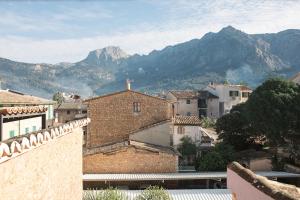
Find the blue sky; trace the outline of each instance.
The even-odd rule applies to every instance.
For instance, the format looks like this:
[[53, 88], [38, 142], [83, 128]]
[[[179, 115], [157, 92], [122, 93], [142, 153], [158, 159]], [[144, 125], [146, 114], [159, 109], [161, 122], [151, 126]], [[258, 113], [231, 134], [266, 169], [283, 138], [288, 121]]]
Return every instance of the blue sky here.
[[223, 27], [230, 25], [249, 33], [277, 32], [288, 28], [300, 29], [300, 1], [292, 0], [203, 0], [192, 1], [186, 0], [171, 0], [157, 1], [136, 0], [70, 1], [52, 1], [0, 1], [0, 57], [26, 62], [44, 62], [48, 63], [67, 62], [75, 62], [85, 58], [89, 51], [111, 45], [119, 46], [125, 51], [131, 54], [137, 53], [146, 54], [155, 49], [161, 49], [167, 46], [197, 38], [201, 38], [206, 32], [217, 32]]

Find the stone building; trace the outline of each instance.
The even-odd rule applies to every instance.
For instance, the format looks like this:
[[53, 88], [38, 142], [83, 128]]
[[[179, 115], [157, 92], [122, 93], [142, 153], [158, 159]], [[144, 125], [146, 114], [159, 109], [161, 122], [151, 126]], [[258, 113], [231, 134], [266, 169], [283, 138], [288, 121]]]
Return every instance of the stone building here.
[[155, 125], [170, 119], [170, 105], [166, 100], [130, 90], [123, 91], [101, 96], [86, 100], [88, 113], [88, 117], [91, 118], [91, 122], [87, 128], [87, 132], [86, 147], [90, 148], [113, 143], [125, 140], [128, 140], [131, 133], [148, 126]]
[[172, 103], [173, 111], [172, 109], [173, 115], [193, 116], [199, 116], [198, 103], [198, 95], [197, 91], [183, 90], [181, 91], [171, 91], [167, 93], [166, 99]]
[[91, 118], [91, 122], [87, 128], [87, 135], [84, 150], [84, 160], [83, 165], [84, 173], [157, 173], [176, 172], [178, 164], [178, 152], [171, 147], [170, 105], [166, 100], [148, 95], [139, 92], [133, 91], [128, 88], [127, 90], [106, 95], [86, 100], [88, 113], [88, 117]]
[[27, 95], [17, 92], [10, 90], [0, 90], [0, 141], [16, 136], [19, 136], [30, 132], [37, 131], [53, 126], [54, 117], [53, 116], [53, 106], [55, 102], [45, 99], [33, 96]]
[[129, 140], [130, 141], [125, 141], [99, 147], [87, 149], [87, 147], [84, 151], [83, 166], [83, 173], [86, 174], [93, 173], [91, 174], [104, 173], [166, 173], [177, 172], [178, 162], [178, 155], [177, 151], [170, 147], [161, 146], [138, 142], [137, 141]]
[[61, 123], [65, 123], [78, 119], [85, 118], [87, 115], [87, 107], [81, 102], [64, 102], [60, 104], [57, 104], [54, 109], [55, 117], [55, 122], [61, 124]]
[[172, 104], [172, 113], [174, 116], [177, 115], [187, 116], [208, 117], [213, 118], [215, 119], [219, 117], [219, 101], [218, 96], [214, 95], [211, 93], [207, 91], [198, 91], [182, 90], [180, 91], [171, 91], [166, 95], [166, 99]]

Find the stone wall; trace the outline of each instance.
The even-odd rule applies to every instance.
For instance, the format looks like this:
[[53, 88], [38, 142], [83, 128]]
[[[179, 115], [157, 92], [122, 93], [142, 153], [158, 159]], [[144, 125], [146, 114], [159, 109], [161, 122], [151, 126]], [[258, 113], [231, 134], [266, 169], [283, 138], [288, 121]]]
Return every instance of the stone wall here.
[[[168, 102], [162, 99], [129, 90], [92, 99], [87, 101], [88, 105], [88, 117], [91, 118], [91, 122], [88, 127], [87, 134], [87, 141], [86, 143], [87, 147], [93, 147], [128, 139], [130, 133], [146, 126], [163, 121], [170, 118], [170, 108]], [[133, 102], [139, 102], [141, 106], [141, 112], [133, 112]]]
[[19, 138], [12, 138], [11, 140], [3, 141], [0, 145], [0, 183], [1, 199], [14, 200], [66, 200], [82, 200], [82, 126], [86, 126], [89, 120], [79, 120], [75, 123], [71, 123], [46, 131], [29, 134]]
[[177, 155], [160, 152], [158, 153], [140, 149], [136, 149], [133, 147], [128, 147], [114, 153], [108, 154], [99, 153], [95, 154], [89, 155], [84, 156], [83, 161], [83, 174], [96, 173], [166, 173], [177, 172], [177, 165], [178, 159]]

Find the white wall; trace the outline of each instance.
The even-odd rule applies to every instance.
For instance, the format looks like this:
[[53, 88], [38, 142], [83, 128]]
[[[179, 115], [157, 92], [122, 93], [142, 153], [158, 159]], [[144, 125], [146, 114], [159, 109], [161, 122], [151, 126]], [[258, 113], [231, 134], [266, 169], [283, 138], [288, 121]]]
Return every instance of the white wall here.
[[3, 123], [2, 138], [2, 140], [9, 139], [10, 137], [10, 136], [9, 132], [13, 130], [14, 132], [15, 130], [15, 136], [17, 136], [22, 135], [26, 133], [24, 129], [29, 128], [29, 132], [32, 132], [33, 130], [33, 126], [36, 126], [36, 131], [41, 130], [42, 128], [42, 117], [40, 116], [38, 117], [37, 117], [26, 119], [15, 121]]
[[217, 98], [210, 98], [212, 99], [207, 99], [207, 117], [217, 119], [219, 116], [219, 99]]
[[[240, 103], [246, 102], [248, 99], [248, 97], [242, 97], [242, 92], [249, 92], [251, 91], [240, 90], [242, 89], [238, 86], [232, 85], [223, 85], [219, 84], [221, 85], [214, 85], [215, 88], [213, 88], [209, 86], [206, 87], [206, 90], [218, 96], [219, 98], [219, 102], [224, 102], [224, 114], [229, 112], [232, 108], [234, 106]], [[239, 95], [235, 97], [228, 96], [230, 91], [238, 91], [239, 93]], [[221, 114], [222, 113], [218, 114], [221, 115]]]
[[178, 127], [180, 126], [174, 125], [173, 130], [173, 145], [176, 146], [180, 144], [182, 142], [179, 140], [185, 136], [191, 137], [194, 142], [201, 142], [201, 131], [199, 126], [183, 126], [185, 130], [183, 135], [178, 133]]
[[173, 103], [175, 111], [175, 115], [180, 115], [187, 116], [189, 112], [191, 116], [199, 116], [198, 107], [198, 99], [188, 99], [190, 100], [190, 104], [187, 104], [187, 99], [177, 99], [174, 95], [169, 92], [166, 98]]
[[129, 139], [138, 141], [146, 143], [154, 144], [164, 146], [170, 146], [171, 140], [171, 122], [167, 122], [162, 124], [161, 124], [148, 128], [132, 134], [129, 137]]

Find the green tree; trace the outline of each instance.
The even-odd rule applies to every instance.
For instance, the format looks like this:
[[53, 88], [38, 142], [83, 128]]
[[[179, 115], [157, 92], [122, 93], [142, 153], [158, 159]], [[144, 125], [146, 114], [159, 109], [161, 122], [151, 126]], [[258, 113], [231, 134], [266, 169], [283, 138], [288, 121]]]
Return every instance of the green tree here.
[[231, 145], [237, 150], [243, 150], [248, 148], [251, 143], [253, 143], [253, 131], [248, 120], [247, 115], [246, 117], [247, 109], [246, 104], [243, 103], [236, 106], [232, 109], [230, 113], [223, 116], [217, 120], [216, 126], [216, 130], [219, 136], [219, 139], [221, 139], [226, 143]]
[[188, 137], [189, 136], [186, 136], [182, 137], [180, 141], [182, 142], [178, 145], [178, 148], [177, 148], [179, 152], [180, 152], [182, 156], [187, 156], [196, 155], [197, 151], [197, 147], [195, 143], [193, 142], [192, 138]]
[[157, 186], [149, 186], [147, 189], [143, 190], [141, 194], [135, 199], [140, 200], [171, 200], [171, 199], [168, 193], [164, 189], [164, 188]]
[[299, 123], [300, 117], [299, 110], [299, 101], [296, 99], [299, 98], [300, 92], [300, 87], [292, 82], [277, 78], [275, 78], [266, 81], [260, 86], [251, 94], [247, 103], [247, 111], [251, 122], [256, 131], [264, 134], [269, 140], [275, 144], [280, 144], [284, 143], [285, 137], [289, 134], [299, 134]]
[[64, 100], [62, 93], [58, 92], [54, 94], [52, 98], [53, 101], [55, 101], [59, 104], [61, 104]]
[[228, 164], [234, 160], [234, 148], [230, 145], [223, 143], [218, 143], [211, 152], [209, 152], [198, 159], [197, 158], [197, 162], [195, 166], [198, 171], [222, 171], [226, 170]]

